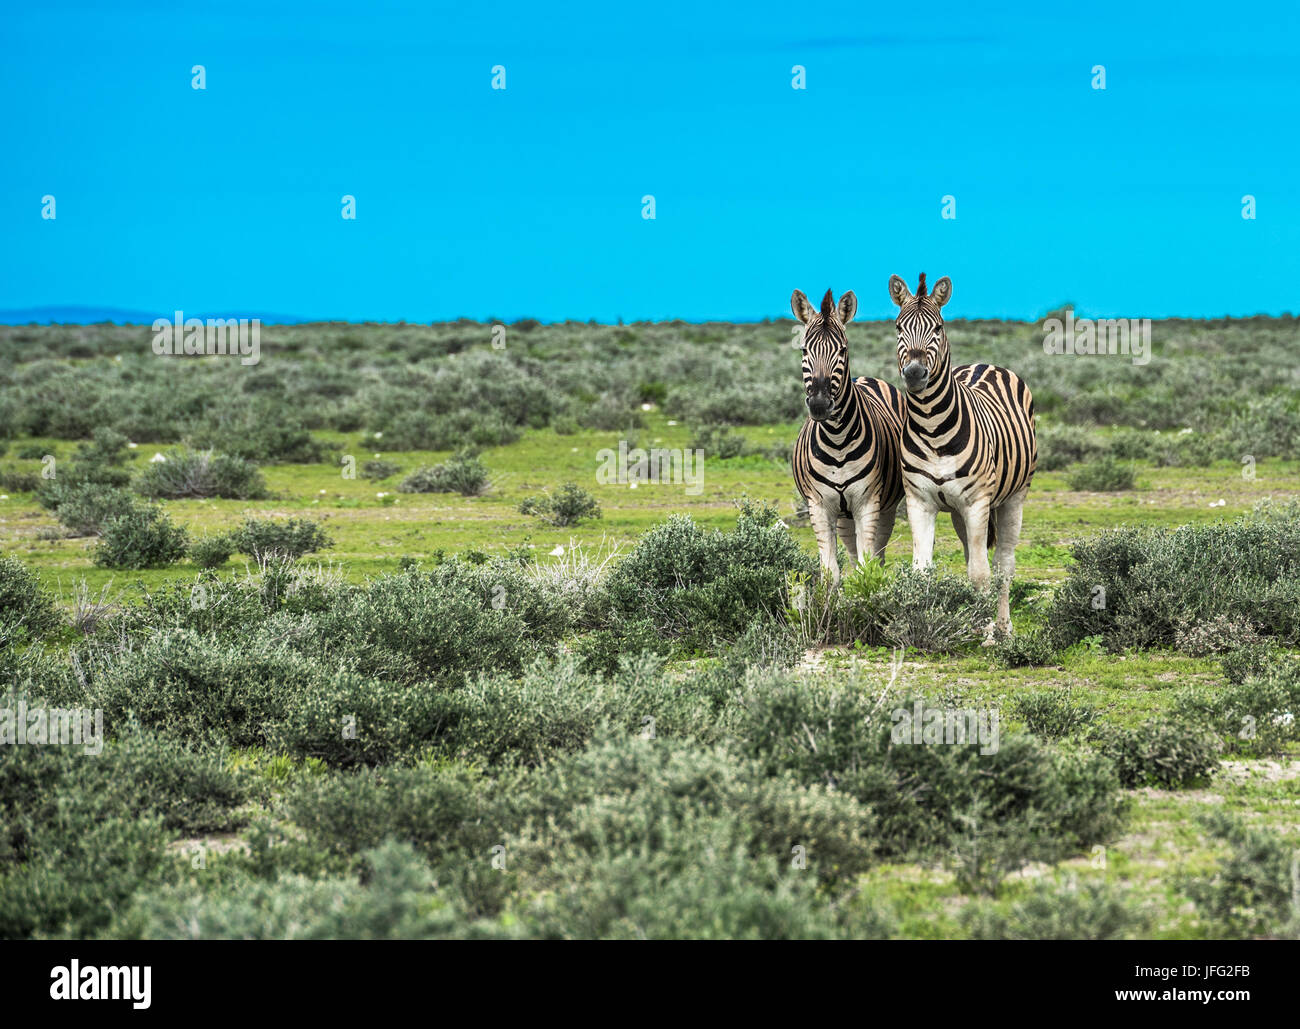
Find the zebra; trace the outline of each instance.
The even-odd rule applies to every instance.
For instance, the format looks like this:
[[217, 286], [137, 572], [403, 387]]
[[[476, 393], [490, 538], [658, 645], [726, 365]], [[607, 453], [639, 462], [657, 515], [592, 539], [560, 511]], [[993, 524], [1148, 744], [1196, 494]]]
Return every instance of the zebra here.
[[819, 314], [797, 288], [791, 296], [791, 309], [801, 325], [802, 373], [808, 417], [793, 448], [792, 467], [797, 491], [806, 500], [819, 548], [821, 565], [838, 585], [840, 573], [836, 556], [837, 532], [848, 553], [850, 567], [873, 556], [882, 562], [903, 492], [899, 449], [904, 405], [901, 391], [882, 380], [864, 377], [853, 381], [849, 371], [846, 325], [855, 315], [858, 303], [852, 290], [843, 294], [836, 306], [831, 289], [825, 293]]
[[1034, 403], [1028, 386], [1012, 371], [984, 363], [951, 368], [950, 351], [941, 310], [951, 297], [952, 283], [946, 276], [937, 281], [928, 296], [923, 273], [915, 297], [897, 274], [889, 278], [889, 294], [900, 310], [896, 321], [898, 366], [906, 389], [906, 411], [902, 436], [902, 464], [907, 513], [913, 538], [913, 567], [924, 568], [932, 563], [936, 513], [947, 510], [964, 549], [969, 579], [978, 587], [987, 589], [991, 576], [987, 550], [996, 544], [995, 563], [1002, 580], [996, 622], [989, 628], [1010, 633], [1009, 590], [1022, 523], [1022, 508], [1037, 462]]

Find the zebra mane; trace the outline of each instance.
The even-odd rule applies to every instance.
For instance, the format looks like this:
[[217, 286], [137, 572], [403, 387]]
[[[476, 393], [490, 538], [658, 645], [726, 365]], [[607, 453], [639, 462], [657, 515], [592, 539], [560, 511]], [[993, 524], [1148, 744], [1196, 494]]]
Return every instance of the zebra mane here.
[[821, 315], [828, 320], [835, 311], [832, 290], [828, 289], [823, 298], [821, 306]]
[[927, 295], [926, 276], [924, 272], [921, 272], [919, 278], [919, 283], [916, 295], [917, 298], [925, 298]]

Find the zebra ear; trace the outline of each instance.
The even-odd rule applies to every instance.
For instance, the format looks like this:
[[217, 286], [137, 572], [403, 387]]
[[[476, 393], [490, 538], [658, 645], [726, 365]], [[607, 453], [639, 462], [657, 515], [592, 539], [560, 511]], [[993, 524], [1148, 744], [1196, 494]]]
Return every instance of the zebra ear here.
[[795, 289], [791, 298], [791, 307], [794, 315], [802, 324], [807, 324], [815, 312], [802, 290]]
[[913, 297], [905, 281], [899, 276], [895, 274], [889, 278], [889, 290], [890, 296], [894, 303], [901, 308], [906, 302]]
[[945, 305], [951, 297], [952, 293], [952, 284], [949, 277], [944, 276], [935, 283], [931, 292], [931, 297], [937, 306], [941, 307]]
[[841, 297], [838, 304], [838, 314], [842, 323], [847, 324], [853, 319], [857, 309], [857, 302], [856, 297], [853, 291], [846, 291]]

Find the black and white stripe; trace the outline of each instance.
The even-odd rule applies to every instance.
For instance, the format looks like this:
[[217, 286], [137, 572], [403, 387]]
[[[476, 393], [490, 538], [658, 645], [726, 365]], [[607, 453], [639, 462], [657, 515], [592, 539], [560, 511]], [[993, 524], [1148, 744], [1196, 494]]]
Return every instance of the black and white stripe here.
[[869, 378], [852, 379], [849, 369], [846, 326], [857, 310], [856, 296], [846, 291], [837, 306], [829, 289], [818, 313], [800, 290], [793, 292], [791, 303], [793, 313], [804, 326], [802, 372], [809, 418], [800, 431], [793, 452], [793, 473], [797, 491], [807, 500], [823, 567], [837, 583], [836, 536], [843, 540], [851, 565], [872, 556], [882, 560], [903, 492], [899, 450], [904, 402], [900, 391], [882, 380]]
[[951, 298], [951, 281], [944, 276], [928, 296], [923, 273], [915, 297], [897, 274], [889, 279], [889, 293], [897, 306], [898, 362], [906, 390], [906, 408], [902, 436], [902, 468], [908, 516], [913, 534], [913, 566], [924, 567], [932, 562], [936, 513], [949, 511], [965, 552], [968, 574], [975, 584], [986, 587], [991, 577], [987, 548], [996, 545], [995, 563], [1004, 580], [999, 599], [997, 626], [1006, 632], [1010, 630], [1009, 585], [1015, 566], [1014, 550], [1021, 532], [1022, 508], [1037, 462], [1034, 404], [1029, 388], [1013, 371], [986, 364], [951, 366], [950, 350], [940, 309]]

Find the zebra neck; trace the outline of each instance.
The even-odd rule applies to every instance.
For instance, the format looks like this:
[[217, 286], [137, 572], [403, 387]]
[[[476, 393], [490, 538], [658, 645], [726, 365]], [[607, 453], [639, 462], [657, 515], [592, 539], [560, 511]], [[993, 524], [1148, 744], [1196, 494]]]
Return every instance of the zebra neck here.
[[855, 437], [864, 421], [861, 399], [853, 379], [849, 377], [847, 383], [847, 394], [844, 400], [826, 420], [815, 424], [815, 430], [820, 440], [841, 442], [847, 438]]
[[955, 381], [949, 365], [940, 384], [934, 389], [919, 396], [908, 395], [906, 399], [907, 425], [910, 433], [927, 437], [947, 434], [955, 418], [959, 418], [963, 409], [963, 400], [960, 384]]

